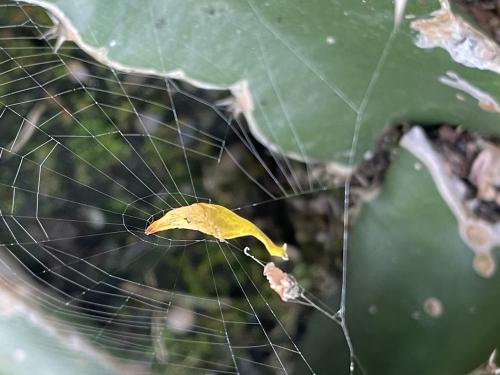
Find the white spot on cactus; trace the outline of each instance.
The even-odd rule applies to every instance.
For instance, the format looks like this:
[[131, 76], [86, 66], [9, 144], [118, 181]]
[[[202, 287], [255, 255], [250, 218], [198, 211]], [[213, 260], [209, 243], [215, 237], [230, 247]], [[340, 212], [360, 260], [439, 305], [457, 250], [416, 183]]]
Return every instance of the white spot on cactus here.
[[496, 266], [495, 262], [490, 254], [486, 253], [482, 254], [483, 253], [479, 253], [474, 256], [473, 265], [475, 271], [482, 276], [488, 278], [492, 276], [495, 272]]
[[425, 300], [423, 305], [424, 309], [425, 312], [431, 317], [436, 318], [440, 317], [443, 313], [444, 308], [442, 302], [438, 299], [434, 297], [430, 297]]
[[378, 311], [378, 307], [375, 305], [371, 305], [368, 307], [368, 311], [371, 315], [375, 315]]
[[327, 36], [326, 39], [326, 43], [329, 45], [333, 45], [336, 41], [334, 37], [332, 36]]
[[489, 243], [489, 239], [491, 235], [490, 232], [490, 227], [483, 222], [471, 221], [465, 225], [465, 229], [464, 232], [469, 242], [480, 248], [485, 247]]
[[111, 40], [109, 43], [109, 47], [113, 47], [116, 46], [117, 43], [116, 40]]

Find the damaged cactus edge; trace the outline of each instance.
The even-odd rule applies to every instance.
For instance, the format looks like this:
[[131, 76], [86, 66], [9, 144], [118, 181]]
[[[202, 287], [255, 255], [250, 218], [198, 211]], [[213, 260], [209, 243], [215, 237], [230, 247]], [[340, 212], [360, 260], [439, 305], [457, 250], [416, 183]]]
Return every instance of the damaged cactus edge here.
[[[314, 162], [301, 155], [280, 148], [265, 137], [261, 131], [254, 116], [254, 104], [248, 80], [242, 79], [230, 85], [220, 85], [191, 78], [181, 68], [169, 71], [165, 71], [149, 68], [142, 68], [125, 65], [109, 58], [107, 47], [96, 48], [86, 43], [75, 26], [57, 6], [44, 0], [23, 0], [23, 2], [45, 9], [54, 26], [44, 36], [47, 40], [56, 39], [54, 46], [55, 52], [66, 42], [73, 42], [86, 53], [100, 63], [125, 73], [150, 75], [183, 81], [197, 88], [209, 90], [229, 90], [231, 96], [219, 102], [219, 106], [225, 106], [237, 117], [243, 114], [254, 137], [267, 148], [272, 151], [292, 159], [307, 162]], [[342, 175], [350, 174], [353, 169], [340, 163], [331, 162], [331, 166]]]
[[[458, 177], [453, 175], [442, 156], [436, 151], [422, 129], [416, 125], [402, 137], [400, 145], [410, 152], [424, 164], [430, 173], [441, 196], [452, 212], [457, 220], [460, 237], [474, 253], [473, 268], [478, 275], [487, 278], [491, 277], [496, 271], [497, 265], [492, 253], [493, 248], [500, 245], [500, 223], [492, 223], [477, 216], [474, 212], [474, 199], [467, 196], [467, 188], [464, 182]], [[478, 187], [478, 197], [485, 200], [499, 200], [494, 193], [500, 178], [500, 149], [491, 143], [485, 141], [480, 144], [481, 150], [473, 162], [469, 178]]]
[[462, 65], [472, 68], [500, 73], [500, 47], [491, 39], [471, 26], [461, 17], [453, 12], [450, 5], [449, 0], [440, 0], [441, 8], [431, 13], [431, 18], [425, 19], [419, 19], [411, 22], [411, 28], [418, 32], [415, 44], [419, 47], [425, 49], [430, 49], [438, 47], [447, 51], [453, 60]]
[[[461, 238], [474, 253], [473, 268], [478, 275], [488, 278], [494, 275], [497, 267], [492, 251], [495, 247], [500, 245], [500, 223], [493, 223], [477, 216], [473, 210], [478, 199], [493, 202], [500, 206], [500, 198], [496, 191], [500, 183], [500, 147], [483, 140], [479, 146], [480, 150], [471, 167], [469, 181], [478, 189], [477, 198], [467, 197], [467, 187], [464, 181], [452, 173], [445, 160], [430, 142], [422, 128], [414, 127], [401, 138], [400, 145], [422, 161], [430, 173], [441, 196], [452, 212], [458, 222], [458, 232]], [[492, 40], [471, 26], [452, 11], [449, 0], [440, 0], [441, 8], [433, 12], [430, 18], [414, 20], [411, 24], [411, 28], [418, 32], [415, 43], [419, 47], [424, 49], [441, 48], [447, 51], [452, 59], [460, 64], [474, 69], [487, 70], [500, 74], [500, 47]], [[437, 78], [441, 83], [464, 93], [477, 100], [478, 106], [487, 112], [500, 113], [500, 106], [494, 97], [471, 84], [451, 70], [444, 75]], [[457, 99], [461, 100], [461, 95], [457, 93]]]

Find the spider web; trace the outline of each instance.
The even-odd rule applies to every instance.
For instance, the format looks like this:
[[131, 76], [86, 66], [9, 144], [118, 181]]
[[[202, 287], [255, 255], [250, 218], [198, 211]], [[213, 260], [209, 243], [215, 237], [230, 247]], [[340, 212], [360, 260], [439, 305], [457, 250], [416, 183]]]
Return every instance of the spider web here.
[[[263, 249], [248, 238], [222, 243], [197, 233], [173, 231], [150, 237], [143, 235], [146, 225], [172, 208], [198, 202], [212, 202], [224, 205], [245, 217], [261, 219], [257, 223], [275, 239], [294, 243], [273, 219], [285, 213], [287, 205], [323, 195], [338, 195], [338, 187], [310, 172], [316, 166], [290, 161], [263, 148], [250, 134], [245, 124], [220, 105], [229, 92], [202, 92], [181, 82], [144, 75], [124, 74], [97, 63], [67, 42], [55, 53], [54, 43], [45, 37], [52, 26], [40, 10], [20, 4], [0, 3], [0, 156], [0, 262], [6, 266], [1, 277], [2, 285], [12, 286], [15, 274], [29, 274], [21, 283], [34, 303], [54, 318], [54, 329], [78, 333], [90, 345], [119, 359], [122, 373], [292, 373], [297, 362], [303, 363], [310, 373], [315, 373], [300, 348], [301, 321], [311, 309], [298, 304], [282, 303], [269, 287], [259, 266], [242, 252], [247, 244], [257, 258], [268, 259]], [[354, 352], [346, 324], [347, 231], [350, 183], [348, 179], [345, 184], [343, 219], [341, 301], [337, 315], [349, 347], [353, 372]], [[359, 108], [350, 156], [353, 164], [361, 117], [392, 40], [388, 41]], [[300, 262], [300, 253], [291, 249], [292, 262]], [[314, 279], [306, 270], [303, 279]]]

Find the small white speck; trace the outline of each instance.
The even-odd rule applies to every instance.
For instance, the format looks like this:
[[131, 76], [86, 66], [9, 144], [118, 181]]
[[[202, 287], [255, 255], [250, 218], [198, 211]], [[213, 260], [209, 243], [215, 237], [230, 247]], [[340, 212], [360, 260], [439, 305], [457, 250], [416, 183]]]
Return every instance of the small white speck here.
[[407, 19], [414, 19], [417, 17], [413, 14], [406, 14], [404, 18]]
[[116, 46], [117, 43], [116, 40], [112, 40], [109, 42], [109, 46], [112, 47]]
[[370, 305], [368, 309], [368, 312], [372, 315], [376, 314], [378, 311], [378, 309], [376, 305]]
[[19, 348], [15, 350], [13, 354], [14, 360], [19, 363], [20, 363], [24, 362], [27, 356], [25, 352], [21, 348], [20, 350]]
[[420, 171], [422, 168], [422, 164], [418, 162], [417, 161], [414, 165], [414, 169], [418, 171]]
[[460, 94], [456, 94], [456, 99], [461, 101], [465, 101], [465, 97], [464, 96]]
[[365, 152], [363, 156], [364, 160], [368, 160], [372, 159], [373, 155], [373, 153], [370, 149], [369, 151]]
[[326, 43], [330, 45], [333, 45], [335, 42], [336, 41], [334, 37], [332, 36], [327, 36], [326, 39]]

